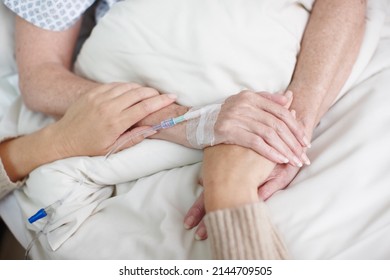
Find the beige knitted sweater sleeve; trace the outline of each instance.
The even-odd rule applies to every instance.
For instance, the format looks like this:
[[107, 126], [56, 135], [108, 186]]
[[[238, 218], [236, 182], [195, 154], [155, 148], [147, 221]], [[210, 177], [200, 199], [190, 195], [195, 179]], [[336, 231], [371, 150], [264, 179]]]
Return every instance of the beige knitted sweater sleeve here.
[[2, 163], [0, 159], [0, 199], [4, 197], [9, 193], [16, 189], [22, 185], [22, 182], [20, 182], [14, 183], [10, 181], [8, 176], [4, 169], [4, 168]]
[[214, 259], [288, 259], [287, 250], [270, 219], [265, 203], [261, 203], [251, 204], [232, 209], [225, 209], [211, 212], [206, 215], [205, 220], [209, 235]]
[[[23, 184], [25, 180], [16, 182], [17, 183], [12, 182], [9, 178], [5, 170], [2, 162], [0, 157], [0, 199], [1, 199], [7, 195], [9, 193], [23, 185]], [[5, 140], [8, 138], [4, 139], [0, 139], [0, 143]]]

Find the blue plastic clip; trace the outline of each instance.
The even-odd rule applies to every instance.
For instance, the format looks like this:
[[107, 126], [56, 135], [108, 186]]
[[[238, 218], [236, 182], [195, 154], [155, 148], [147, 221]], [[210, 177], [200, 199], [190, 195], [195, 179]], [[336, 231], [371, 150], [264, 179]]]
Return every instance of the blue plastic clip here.
[[42, 209], [41, 209], [35, 214], [28, 219], [28, 220], [31, 224], [47, 216], [47, 213], [43, 207]]

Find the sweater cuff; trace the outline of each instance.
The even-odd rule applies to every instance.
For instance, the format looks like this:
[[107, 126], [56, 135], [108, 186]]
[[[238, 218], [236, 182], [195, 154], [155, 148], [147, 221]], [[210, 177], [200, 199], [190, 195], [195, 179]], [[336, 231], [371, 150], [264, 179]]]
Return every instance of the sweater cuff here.
[[5, 170], [1, 161], [0, 159], [0, 199], [1, 199], [7, 195], [9, 193], [16, 189], [22, 185], [22, 182], [19, 182], [15, 183], [11, 182]]
[[[26, 179], [21, 180], [23, 181], [13, 182], [11, 181], [6, 171], [2, 162], [1, 157], [0, 159], [0, 199], [1, 199], [11, 192], [20, 187], [25, 183]], [[15, 138], [10, 136], [3, 139], [0, 139], [0, 143], [8, 139]]]
[[241, 207], [230, 209], [224, 209], [211, 212], [206, 215], [205, 220], [206, 225], [209, 235], [213, 256], [216, 259], [287, 259], [288, 256], [286, 248], [278, 234], [268, 215], [267, 207], [263, 201], [255, 204], [249, 204]]

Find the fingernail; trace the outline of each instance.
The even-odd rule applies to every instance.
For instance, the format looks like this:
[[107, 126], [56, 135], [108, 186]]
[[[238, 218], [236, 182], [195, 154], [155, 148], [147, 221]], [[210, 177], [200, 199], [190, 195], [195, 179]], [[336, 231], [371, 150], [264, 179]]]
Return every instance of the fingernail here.
[[191, 229], [193, 227], [194, 221], [194, 216], [190, 216], [186, 218], [184, 222], [184, 225], [185, 229]]
[[291, 110], [291, 114], [293, 115], [294, 119], [296, 119], [296, 111], [295, 110]]
[[305, 145], [307, 148], [311, 148], [311, 144], [307, 137], [305, 135], [303, 138], [303, 141]]
[[171, 99], [175, 99], [173, 100], [177, 99], [177, 95], [170, 93], [166, 95]]
[[264, 201], [268, 199], [270, 195], [270, 191], [268, 190], [263, 190], [261, 193], [261, 197]]
[[306, 165], [310, 165], [311, 163], [309, 159], [306, 154], [307, 153], [303, 153], [301, 157], [303, 161]]
[[195, 237], [195, 239], [199, 241], [202, 240], [206, 239], [205, 238], [206, 232], [205, 228], [201, 228], [196, 232]]
[[297, 167], [302, 167], [303, 165], [301, 161], [296, 157], [294, 155], [293, 162]]

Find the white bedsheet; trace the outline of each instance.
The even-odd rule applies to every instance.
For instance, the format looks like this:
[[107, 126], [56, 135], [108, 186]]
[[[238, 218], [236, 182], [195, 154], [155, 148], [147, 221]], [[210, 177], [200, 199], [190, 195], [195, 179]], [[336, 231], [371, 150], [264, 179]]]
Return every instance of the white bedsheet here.
[[[387, 171], [390, 165], [390, 130], [390, 113], [387, 108], [390, 101], [389, 91], [390, 87], [390, 41], [389, 22], [382, 29], [385, 13], [386, 1], [380, 1], [385, 4], [381, 9], [377, 9], [368, 31], [363, 53], [349, 83], [345, 88], [349, 92], [335, 104], [316, 130], [312, 149], [308, 152], [313, 165], [304, 168], [287, 190], [279, 192], [267, 201], [275, 223], [283, 236], [293, 257], [300, 259], [390, 259], [390, 244], [387, 237], [390, 233], [390, 176]], [[32, 252], [33, 258], [96, 259], [194, 259], [210, 257], [208, 242], [198, 242], [193, 239], [193, 233], [185, 230], [182, 223], [184, 215], [201, 191], [196, 182], [200, 165], [201, 153], [166, 142], [152, 140], [118, 154], [106, 161], [101, 158], [78, 157], [55, 162], [35, 170], [27, 182], [27, 187], [14, 193], [22, 210], [24, 221], [39, 208], [66, 197], [65, 203], [59, 208], [46, 236], [42, 236]], [[29, 111], [20, 103], [16, 102], [11, 109], [16, 115], [8, 114], [5, 119], [14, 124], [19, 133], [32, 131], [52, 120]], [[33, 231], [43, 226], [43, 221], [32, 227], [25, 222], [26, 227]], [[134, 160], [141, 155], [146, 158], [153, 157], [153, 162]]]

